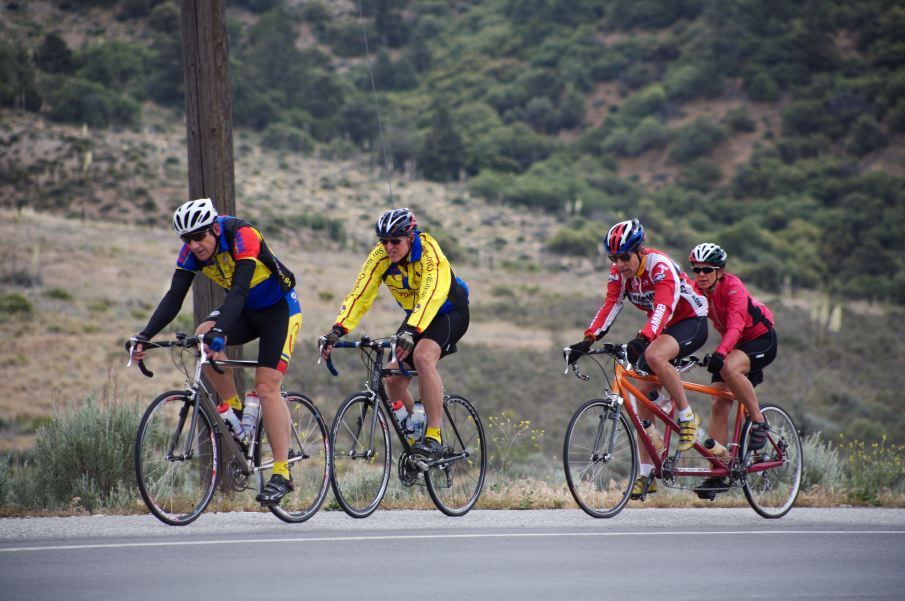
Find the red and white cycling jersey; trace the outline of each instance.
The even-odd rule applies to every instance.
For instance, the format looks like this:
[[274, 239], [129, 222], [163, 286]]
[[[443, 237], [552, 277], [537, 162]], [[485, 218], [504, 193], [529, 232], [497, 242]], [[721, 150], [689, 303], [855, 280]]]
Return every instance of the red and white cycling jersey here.
[[708, 302], [705, 296], [695, 292], [691, 281], [666, 254], [655, 249], [646, 248], [643, 252], [639, 269], [634, 277], [624, 279], [614, 264], [611, 268], [608, 279], [606, 300], [584, 334], [598, 337], [607, 332], [621, 311], [626, 299], [648, 315], [648, 322], [640, 332], [650, 341], [655, 340], [665, 328], [684, 319], [708, 316]]

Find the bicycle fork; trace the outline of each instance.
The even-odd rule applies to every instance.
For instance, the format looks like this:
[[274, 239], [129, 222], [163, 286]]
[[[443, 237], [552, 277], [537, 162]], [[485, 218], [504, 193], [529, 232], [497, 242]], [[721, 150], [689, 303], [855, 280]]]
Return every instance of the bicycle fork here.
[[[600, 416], [593, 447], [592, 460], [595, 463], [601, 462], [606, 463], [610, 461], [612, 457], [612, 451], [615, 447], [618, 430], [618, 422], [623, 402], [622, 396], [612, 393], [607, 393], [608, 407], [608, 411]], [[606, 428], [606, 421], [612, 421], [610, 432], [605, 443], [605, 451], [601, 454], [600, 449], [601, 442]]]

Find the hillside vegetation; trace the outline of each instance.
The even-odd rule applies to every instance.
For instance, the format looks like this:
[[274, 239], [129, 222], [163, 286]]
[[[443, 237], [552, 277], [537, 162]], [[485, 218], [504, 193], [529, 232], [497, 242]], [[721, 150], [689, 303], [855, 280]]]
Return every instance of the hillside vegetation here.
[[[896, 2], [613, 1], [491, 0], [480, 2], [363, 1], [368, 38], [392, 174], [385, 174], [356, 2], [229, 1], [238, 212], [261, 225], [280, 256], [302, 277], [303, 341], [290, 371], [289, 386], [311, 392], [329, 416], [344, 396], [361, 387], [362, 370], [354, 357], [341, 358], [339, 380], [314, 364], [313, 340], [328, 328], [370, 244], [375, 214], [392, 202], [413, 207], [425, 229], [435, 234], [472, 290], [473, 324], [458, 353], [443, 362], [448, 385], [476, 401], [483, 415], [511, 411], [544, 431], [544, 453], [558, 454], [566, 421], [580, 401], [600, 394], [601, 378], [586, 384], [561, 376], [560, 347], [575, 340], [599, 306], [605, 275], [596, 247], [611, 222], [632, 215], [643, 219], [653, 245], [682, 260], [692, 245], [708, 238], [728, 248], [731, 265], [777, 313], [781, 353], [759, 393], [791, 410], [805, 432], [872, 440], [905, 432], [901, 327], [905, 297], [905, 72], [901, 38], [905, 12]], [[0, 273], [0, 369], [7, 388], [0, 410], [3, 447], [26, 448], [55, 406], [93, 394], [108, 402], [131, 401], [180, 384], [161, 359], [154, 382], [123, 369], [122, 341], [142, 326], [162, 293], [178, 247], [167, 221], [187, 189], [178, 2], [153, 0], [6, 2], [0, 17], [0, 234], [5, 261]], [[399, 322], [398, 310], [384, 297], [361, 331], [385, 335]], [[626, 310], [611, 337], [624, 340], [640, 327], [640, 312]], [[170, 331], [190, 329], [188, 305]]]
[[[514, 0], [462, 1], [362, 0], [364, 20], [352, 1], [240, 0], [228, 3], [234, 120], [237, 127], [260, 133], [254, 143], [278, 152], [334, 159], [382, 149], [367, 66], [371, 64], [385, 128], [389, 162], [398, 172], [440, 182], [459, 181], [468, 193], [496, 202], [559, 215], [562, 227], [544, 237], [547, 252], [590, 257], [607, 225], [628, 215], [641, 217], [658, 245], [684, 252], [700, 239], [715, 239], [728, 249], [737, 273], [774, 293], [786, 286], [820, 289], [836, 297], [905, 301], [905, 208], [903, 183], [905, 114], [905, 8], [893, 0], [783, 2], [758, 0]], [[52, 120], [99, 128], [148, 128], [157, 106], [180, 111], [183, 103], [178, 4], [172, 0], [58, 0], [7, 3], [0, 31], [0, 104]], [[91, 137], [44, 139], [40, 132], [4, 127], [3, 203], [156, 223], [185, 183], [178, 180], [181, 152], [145, 143], [106, 155]], [[320, 221], [308, 216], [299, 225], [318, 226], [341, 239], [331, 207], [322, 207]], [[168, 152], [162, 170], [151, 169], [150, 155]], [[361, 27], [366, 30], [371, 56], [367, 64]], [[131, 203], [116, 202], [127, 192]]]

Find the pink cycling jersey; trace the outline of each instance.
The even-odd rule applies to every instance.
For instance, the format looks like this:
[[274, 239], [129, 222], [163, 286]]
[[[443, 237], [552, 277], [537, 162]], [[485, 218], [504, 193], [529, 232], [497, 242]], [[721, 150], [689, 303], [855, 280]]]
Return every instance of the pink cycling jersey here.
[[666, 327], [685, 319], [707, 316], [707, 298], [694, 291], [693, 283], [664, 252], [648, 248], [643, 251], [641, 264], [635, 277], [624, 279], [614, 263], [609, 274], [605, 302], [584, 334], [599, 337], [607, 332], [622, 309], [626, 298], [639, 309], [646, 312], [649, 320], [640, 333], [653, 342]]
[[729, 273], [724, 273], [723, 277], [718, 280], [713, 290], [709, 292], [703, 291], [695, 281], [694, 286], [695, 291], [706, 296], [709, 302], [708, 315], [714, 327], [722, 336], [721, 342], [715, 351], [725, 356], [741, 343], [749, 342], [767, 333], [774, 322], [773, 314], [766, 306], [752, 297], [738, 277]]

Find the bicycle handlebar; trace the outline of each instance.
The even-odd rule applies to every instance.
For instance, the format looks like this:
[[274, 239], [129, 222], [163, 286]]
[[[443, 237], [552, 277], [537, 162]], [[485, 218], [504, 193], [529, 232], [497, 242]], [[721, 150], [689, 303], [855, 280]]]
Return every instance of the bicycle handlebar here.
[[[603, 354], [610, 355], [626, 369], [638, 372], [643, 375], [647, 372], [638, 371], [637, 367], [629, 363], [626, 352], [627, 344], [604, 343], [599, 347], [590, 349], [583, 355], [598, 355]], [[671, 362], [681, 374], [682, 373], [703, 362], [695, 356], [691, 355], [680, 359], [674, 359]], [[573, 349], [568, 346], [563, 348], [563, 355], [566, 366], [564, 375], [568, 374], [569, 367], [571, 367], [573, 374], [581, 380], [588, 381], [590, 378], [579, 370], [576, 363], [568, 364], [568, 357]]]
[[[134, 336], [130, 338], [125, 342], [125, 347], [130, 357], [126, 367], [131, 366], [132, 362], [132, 354], [135, 347], [140, 342], [144, 349], [159, 348], [186, 348], [201, 347], [200, 350], [204, 356], [204, 360], [219, 374], [225, 374], [224, 370], [217, 363], [210, 354], [204, 354], [202, 342], [202, 337], [196, 336], [189, 337], [182, 333], [176, 332], [176, 340], [153, 341], [147, 340], [140, 340]], [[143, 360], [138, 360], [137, 365], [142, 373], [149, 378], [153, 377], [154, 373], [145, 366]]]
[[[391, 348], [391, 358], [399, 365], [399, 369], [402, 374], [407, 376], [412, 375], [410, 371], [402, 367], [401, 361], [397, 358], [396, 351], [396, 345], [397, 335], [386, 339], [371, 339], [368, 335], [364, 335], [357, 341], [347, 341], [339, 340], [332, 344], [333, 348], [364, 348], [376, 350], [382, 348]], [[318, 339], [318, 365], [323, 357], [323, 351], [326, 345], [326, 337], [323, 336]], [[326, 359], [325, 364], [328, 369], [333, 376], [338, 376], [339, 372], [335, 367], [332, 360], [332, 355], [328, 355]]]

